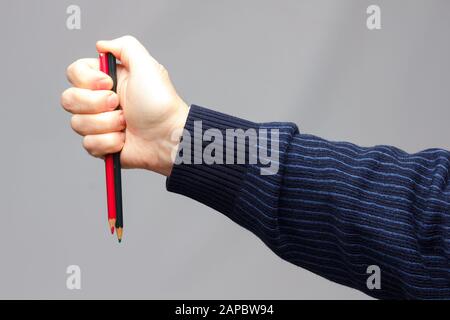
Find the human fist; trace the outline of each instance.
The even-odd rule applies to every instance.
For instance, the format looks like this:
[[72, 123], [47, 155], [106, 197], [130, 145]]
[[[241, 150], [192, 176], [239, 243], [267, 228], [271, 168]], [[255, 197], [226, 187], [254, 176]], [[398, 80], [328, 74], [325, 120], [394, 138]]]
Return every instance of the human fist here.
[[73, 114], [71, 121], [72, 129], [84, 137], [83, 146], [92, 156], [99, 157], [121, 151], [121, 163], [123, 168], [145, 168], [166, 175], [170, 174], [173, 162], [171, 155], [178, 144], [178, 139], [174, 136], [174, 132], [182, 132], [189, 109], [187, 105], [178, 95], [165, 68], [152, 57], [139, 41], [129, 35], [110, 41], [97, 41], [97, 51], [102, 52], [110, 52], [121, 62], [117, 66], [117, 94], [111, 91], [113, 83], [110, 77], [99, 70], [99, 62], [97, 58], [77, 60], [67, 68], [67, 77], [73, 86], [63, 92], [61, 99], [62, 107]]

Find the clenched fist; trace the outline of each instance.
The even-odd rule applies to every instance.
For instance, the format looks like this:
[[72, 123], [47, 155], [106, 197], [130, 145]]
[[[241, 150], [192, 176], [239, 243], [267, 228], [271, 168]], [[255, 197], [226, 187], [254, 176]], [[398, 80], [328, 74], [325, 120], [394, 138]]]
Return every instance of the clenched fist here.
[[99, 157], [121, 151], [121, 163], [124, 168], [141, 168], [151, 170], [167, 176], [171, 173], [172, 163], [171, 155], [178, 144], [178, 139], [174, 136], [174, 132], [182, 132], [189, 110], [188, 106], [178, 95], [165, 68], [152, 57], [139, 41], [129, 35], [110, 41], [99, 41], [96, 48], [100, 52], [111, 52], [120, 62], [117, 67], [117, 94], [111, 91], [113, 83], [110, 77], [99, 70], [99, 62], [97, 58], [77, 60], [67, 68], [67, 77], [73, 86], [63, 92], [61, 99], [62, 106], [73, 115], [71, 121], [72, 129], [83, 136], [83, 146], [92, 156]]

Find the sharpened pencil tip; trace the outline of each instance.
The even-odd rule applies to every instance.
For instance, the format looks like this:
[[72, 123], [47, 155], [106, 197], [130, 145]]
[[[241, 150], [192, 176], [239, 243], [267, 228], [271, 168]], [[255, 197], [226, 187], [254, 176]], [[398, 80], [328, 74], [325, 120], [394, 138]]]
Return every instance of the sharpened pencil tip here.
[[116, 219], [110, 219], [108, 220], [111, 233], [112, 234], [114, 234], [115, 229], [115, 225]]
[[123, 231], [122, 227], [117, 227], [119, 228], [116, 228], [117, 237], [119, 242], [120, 244], [122, 240]]

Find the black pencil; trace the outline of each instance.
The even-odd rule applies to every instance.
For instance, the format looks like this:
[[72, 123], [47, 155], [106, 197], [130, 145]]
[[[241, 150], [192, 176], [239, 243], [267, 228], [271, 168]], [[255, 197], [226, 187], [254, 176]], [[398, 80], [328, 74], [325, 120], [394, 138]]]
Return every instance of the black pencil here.
[[[120, 152], [113, 154], [114, 172], [115, 189], [116, 211], [116, 222], [115, 226], [118, 239], [119, 243], [120, 243], [122, 239], [123, 229], [123, 215], [122, 196], [121, 173]], [[116, 62], [116, 58], [111, 53], [107, 53], [107, 57], [109, 69], [109, 74], [113, 80], [113, 91], [117, 93], [117, 73], [116, 69], [117, 67]]]

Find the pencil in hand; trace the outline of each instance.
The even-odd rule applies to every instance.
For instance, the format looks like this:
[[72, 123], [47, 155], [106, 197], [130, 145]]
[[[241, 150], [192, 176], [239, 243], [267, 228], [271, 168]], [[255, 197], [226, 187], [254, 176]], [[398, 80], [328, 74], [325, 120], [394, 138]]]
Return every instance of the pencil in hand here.
[[[114, 230], [116, 222], [116, 190], [114, 174], [114, 162], [113, 155], [105, 155], [105, 165], [106, 183], [107, 199], [108, 221], [111, 234], [114, 234]], [[100, 71], [101, 71], [109, 75], [109, 65], [107, 55], [103, 53], [100, 53], [99, 58]]]
[[[122, 196], [121, 169], [120, 156], [120, 152], [113, 154], [114, 181], [115, 191], [115, 197], [116, 217], [115, 226], [119, 244], [122, 240], [123, 230], [123, 217]], [[117, 93], [117, 65], [115, 56], [108, 52], [106, 55], [107, 56], [108, 68], [109, 74], [113, 81], [113, 86], [112, 90]]]

